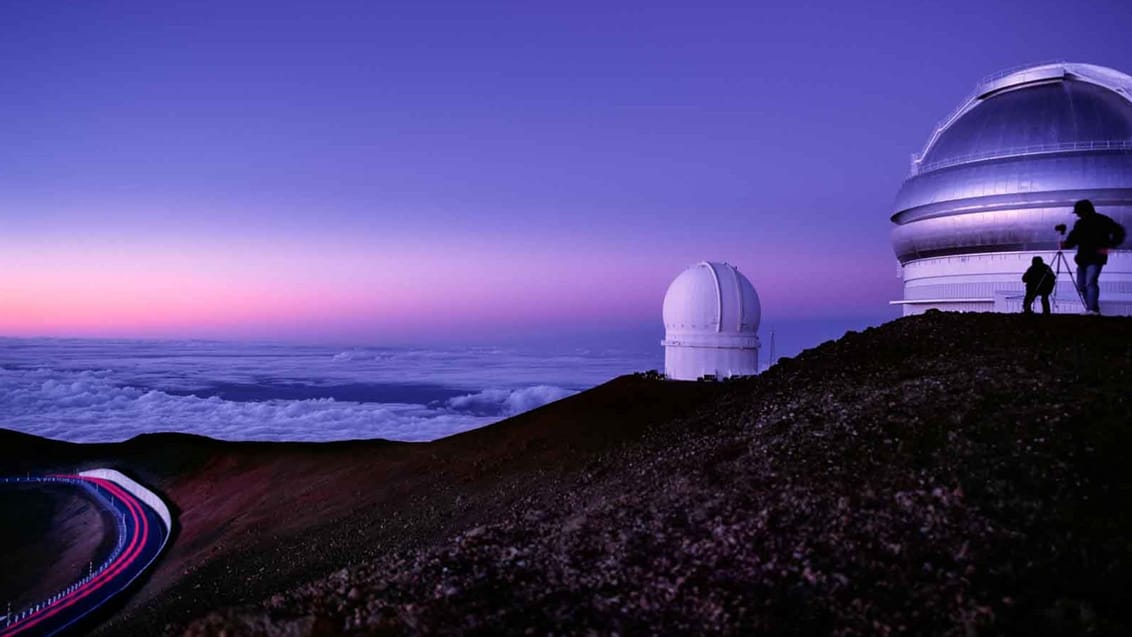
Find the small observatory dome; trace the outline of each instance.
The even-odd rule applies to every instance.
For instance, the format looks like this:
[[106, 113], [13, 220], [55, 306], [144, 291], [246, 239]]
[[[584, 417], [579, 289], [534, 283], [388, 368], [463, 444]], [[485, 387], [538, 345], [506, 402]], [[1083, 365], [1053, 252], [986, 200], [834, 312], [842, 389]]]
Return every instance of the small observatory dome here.
[[669, 286], [663, 302], [663, 317], [666, 333], [664, 342], [666, 376], [676, 380], [695, 380], [707, 375], [723, 378], [757, 373], [759, 344], [757, 333], [761, 317], [761, 307], [755, 287], [734, 266], [725, 263], [701, 262], [685, 269]]

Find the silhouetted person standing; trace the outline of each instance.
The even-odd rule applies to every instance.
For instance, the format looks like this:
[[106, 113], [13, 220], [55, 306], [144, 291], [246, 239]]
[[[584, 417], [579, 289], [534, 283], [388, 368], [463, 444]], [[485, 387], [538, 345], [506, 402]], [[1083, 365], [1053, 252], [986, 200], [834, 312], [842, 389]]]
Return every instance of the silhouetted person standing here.
[[1046, 264], [1039, 255], [1032, 258], [1032, 264], [1023, 275], [1022, 280], [1026, 286], [1026, 292], [1023, 304], [1023, 311], [1028, 314], [1032, 313], [1032, 304], [1036, 297], [1041, 296], [1042, 313], [1047, 315], [1051, 313], [1049, 297], [1054, 288], [1055, 280], [1055, 275], [1051, 268]]
[[1079, 218], [1061, 246], [1065, 248], [1078, 248], [1074, 259], [1078, 266], [1077, 277], [1078, 287], [1083, 294], [1088, 314], [1099, 314], [1099, 275], [1107, 260], [1109, 250], [1120, 245], [1125, 240], [1125, 228], [1108, 217], [1097, 212], [1090, 200], [1080, 200], [1075, 203], [1073, 212]]

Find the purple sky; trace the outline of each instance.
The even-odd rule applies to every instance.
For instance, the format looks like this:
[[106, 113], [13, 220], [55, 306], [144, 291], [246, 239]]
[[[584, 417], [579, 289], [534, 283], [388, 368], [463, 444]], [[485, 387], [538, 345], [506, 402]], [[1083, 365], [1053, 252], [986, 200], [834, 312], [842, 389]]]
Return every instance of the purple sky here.
[[894, 195], [935, 122], [960, 103], [981, 77], [1008, 67], [1060, 58], [1132, 71], [1132, 2], [855, 2], [714, 5], [641, 3], [277, 2], [215, 2], [208, 9], [181, 2], [8, 2], [0, 10], [0, 335], [256, 338], [377, 343], [495, 340], [502, 331], [528, 336], [659, 328], [661, 300], [668, 283], [688, 264], [705, 259], [733, 262], [755, 283], [764, 304], [764, 325], [803, 320], [877, 322], [897, 314], [887, 303], [900, 293], [887, 221]]

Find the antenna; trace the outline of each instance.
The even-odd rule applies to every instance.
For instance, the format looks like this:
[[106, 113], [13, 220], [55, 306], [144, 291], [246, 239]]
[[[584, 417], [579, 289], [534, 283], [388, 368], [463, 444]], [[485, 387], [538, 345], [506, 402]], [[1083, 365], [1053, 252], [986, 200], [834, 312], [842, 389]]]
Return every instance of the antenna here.
[[770, 343], [768, 357], [768, 361], [767, 368], [771, 367], [774, 363], [775, 357], [775, 335], [774, 328], [771, 326]]

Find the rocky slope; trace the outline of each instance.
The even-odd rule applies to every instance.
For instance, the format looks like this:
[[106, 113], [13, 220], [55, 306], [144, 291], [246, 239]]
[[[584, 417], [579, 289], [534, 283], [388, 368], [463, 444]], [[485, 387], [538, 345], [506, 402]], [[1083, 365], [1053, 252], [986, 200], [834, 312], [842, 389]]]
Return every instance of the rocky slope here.
[[[496, 506], [483, 511], [462, 509], [447, 533], [419, 532], [410, 519], [403, 527], [416, 541], [342, 560], [338, 571], [249, 605], [205, 614], [186, 627], [188, 635], [457, 634], [671, 633], [880, 635], [889, 634], [1132, 634], [1132, 464], [1125, 459], [1132, 447], [1132, 321], [1118, 318], [935, 314], [900, 320], [820, 346], [753, 379], [724, 385], [688, 414], [654, 418], [620, 443], [588, 447], [571, 466], [532, 479], [503, 462], [501, 482], [484, 491]], [[619, 423], [607, 410], [585, 424], [615, 429]], [[580, 426], [585, 414], [560, 426]]]
[[0, 465], [8, 472], [76, 471], [101, 466], [115, 467], [163, 494], [177, 520], [170, 547], [128, 601], [105, 610], [97, 634], [152, 635], [176, 629], [205, 610], [257, 600], [332, 572], [346, 563], [430, 543], [488, 519], [496, 519], [527, 487], [574, 474], [597, 454], [635, 441], [654, 423], [687, 413], [722, 393], [723, 387], [704, 384], [663, 385], [629, 376], [571, 398], [489, 427], [426, 444], [405, 444], [376, 440], [326, 444], [266, 443], [229, 443], [180, 434], [145, 435], [120, 444], [77, 445], [52, 441], [0, 430]]
[[823, 345], [750, 380], [722, 384], [674, 383], [630, 376], [493, 426], [424, 445], [371, 441], [323, 445], [226, 443], [182, 435], [145, 436], [117, 445], [69, 445], [0, 431], [0, 464], [9, 470], [76, 470], [93, 466], [116, 466], [164, 493], [180, 519], [173, 543], [153, 573], [95, 634], [516, 634], [520, 633], [921, 634], [1132, 634], [1132, 510], [1132, 464], [1124, 461], [1132, 440], [1132, 319], [938, 314], [904, 319]]

